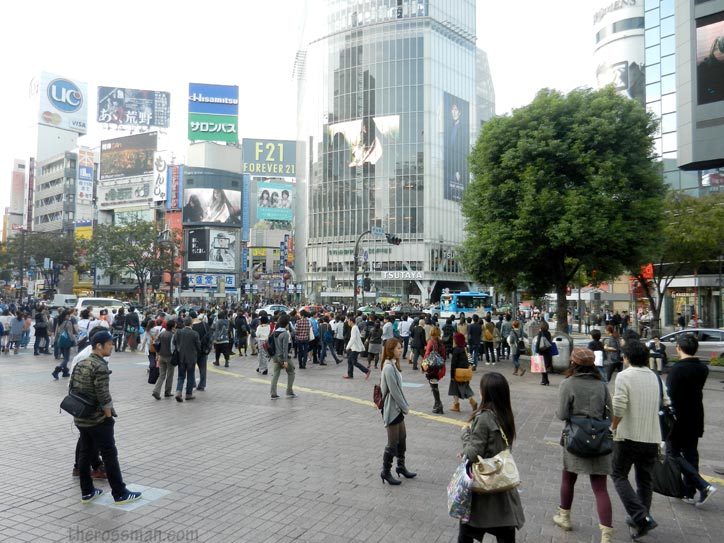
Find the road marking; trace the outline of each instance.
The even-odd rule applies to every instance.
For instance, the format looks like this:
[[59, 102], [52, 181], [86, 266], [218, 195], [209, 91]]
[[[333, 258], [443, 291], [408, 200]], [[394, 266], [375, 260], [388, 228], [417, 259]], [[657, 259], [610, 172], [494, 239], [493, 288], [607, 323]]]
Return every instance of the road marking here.
[[[334, 399], [342, 400], [370, 407], [377, 409], [373, 402], [350, 396], [299, 386], [294, 386], [295, 390], [302, 391], [307, 393]], [[468, 425], [466, 421], [461, 421], [438, 415], [434, 415], [414, 410], [410, 410], [408, 414], [416, 416], [425, 419], [444, 423], [456, 426], [463, 427]], [[214, 368], [209, 368], [207, 371], [242, 379], [246, 379], [251, 382], [269, 385], [269, 380], [256, 377], [247, 377], [244, 375]]]

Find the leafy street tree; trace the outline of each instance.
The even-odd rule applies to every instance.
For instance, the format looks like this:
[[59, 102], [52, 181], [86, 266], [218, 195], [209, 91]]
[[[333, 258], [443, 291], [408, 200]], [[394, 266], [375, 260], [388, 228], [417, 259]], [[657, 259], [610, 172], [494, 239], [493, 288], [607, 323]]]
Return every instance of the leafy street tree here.
[[122, 226], [106, 225], [99, 225], [94, 228], [92, 239], [79, 242], [78, 247], [79, 254], [86, 263], [94, 264], [108, 276], [115, 277], [131, 274], [135, 277], [139, 290], [140, 305], [145, 305], [145, 296], [146, 286], [153, 271], [158, 269], [162, 250], [158, 243], [159, 230], [154, 222], [139, 222]]
[[15, 273], [5, 275], [17, 275], [22, 267], [25, 271], [32, 257], [38, 267], [42, 267], [45, 258], [49, 258], [57, 265], [71, 266], [76, 264], [74, 253], [74, 236], [62, 234], [58, 232], [45, 232], [27, 231], [16, 235], [6, 242], [4, 254], [0, 267], [13, 269]]
[[[660, 329], [660, 314], [666, 291], [676, 277], [701, 273], [717, 274], [719, 263], [711, 258], [724, 254], [724, 192], [716, 192], [700, 197], [695, 197], [676, 192], [670, 192], [666, 199], [662, 227], [658, 232], [657, 241], [649, 253], [649, 265], [637, 268], [633, 273], [649, 303], [652, 313], [652, 326]], [[716, 326], [714, 315], [704, 315], [705, 324]]]
[[602, 90], [578, 89], [566, 95], [547, 89], [541, 90], [530, 105], [516, 110], [509, 116], [497, 117], [485, 124], [470, 157], [473, 179], [464, 195], [462, 209], [467, 221], [467, 238], [462, 249], [465, 268], [479, 281], [508, 291], [524, 286], [532, 295], [540, 295], [552, 289], [556, 291], [558, 323], [566, 323], [566, 287], [581, 267], [596, 272], [599, 277], [614, 276], [643, 264], [660, 225], [665, 188], [658, 165], [654, 161], [653, 138], [658, 122], [635, 101], [624, 98], [609, 87]]

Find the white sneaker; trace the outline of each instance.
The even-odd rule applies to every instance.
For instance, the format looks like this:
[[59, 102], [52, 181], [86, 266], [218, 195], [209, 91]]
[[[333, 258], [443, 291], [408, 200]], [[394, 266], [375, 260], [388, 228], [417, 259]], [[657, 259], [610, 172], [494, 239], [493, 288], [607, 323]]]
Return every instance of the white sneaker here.
[[697, 506], [701, 506], [705, 504], [709, 499], [717, 490], [717, 488], [712, 486], [713, 485], [708, 485], [704, 490], [700, 491], [700, 496], [699, 500], [694, 504]]

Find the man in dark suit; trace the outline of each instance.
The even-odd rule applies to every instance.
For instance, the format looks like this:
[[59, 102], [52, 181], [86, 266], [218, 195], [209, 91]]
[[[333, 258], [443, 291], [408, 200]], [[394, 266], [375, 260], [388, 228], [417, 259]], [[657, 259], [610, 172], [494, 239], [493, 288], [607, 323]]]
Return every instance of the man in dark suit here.
[[184, 321], [184, 327], [176, 332], [174, 341], [175, 347], [179, 352], [179, 358], [177, 388], [175, 399], [179, 402], [183, 402], [182, 393], [185, 380], [186, 382], [186, 400], [194, 400], [193, 389], [195, 385], [195, 367], [198, 359], [201, 353], [201, 346], [200, 337], [197, 331], [192, 328], [192, 319], [188, 316]]
[[[685, 495], [682, 501], [699, 506], [704, 504], [717, 489], [705, 481], [699, 474], [699, 465], [698, 441], [704, 434], [703, 388], [709, 373], [708, 367], [695, 356], [698, 349], [698, 341], [695, 335], [686, 333], [678, 336], [676, 349], [680, 359], [668, 373], [667, 385], [670, 398], [676, 413], [677, 419], [667, 443], [668, 454], [678, 459], [684, 478]], [[695, 499], [696, 489], [700, 492], [699, 500]]]

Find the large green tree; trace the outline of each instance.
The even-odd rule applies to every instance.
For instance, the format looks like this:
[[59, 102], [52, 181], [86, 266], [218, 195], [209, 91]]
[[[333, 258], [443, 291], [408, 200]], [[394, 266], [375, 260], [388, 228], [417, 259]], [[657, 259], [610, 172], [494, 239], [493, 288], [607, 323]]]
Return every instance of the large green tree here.
[[76, 264], [73, 236], [56, 232], [21, 231], [17, 233], [7, 241], [3, 266], [13, 269], [16, 277], [21, 268], [26, 272], [31, 259], [35, 261], [37, 270], [41, 270], [42, 275], [46, 273], [43, 269], [44, 259], [48, 258], [56, 265], [71, 266]]
[[[652, 326], [660, 328], [660, 314], [666, 291], [676, 277], [701, 273], [717, 274], [719, 265], [718, 259], [724, 254], [724, 192], [715, 192], [699, 197], [695, 197], [678, 192], [671, 191], [666, 197], [662, 227], [657, 232], [657, 241], [650, 249], [648, 256], [649, 265], [635, 269], [632, 274], [636, 277], [647, 299], [653, 314]], [[705, 315], [705, 323], [715, 326], [714, 315]]]
[[653, 116], [635, 101], [623, 97], [609, 87], [602, 90], [578, 89], [566, 95], [552, 90], [541, 90], [532, 103], [507, 116], [497, 117], [485, 124], [470, 157], [473, 178], [464, 196], [462, 209], [467, 221], [467, 236], [463, 249], [464, 266], [477, 280], [507, 290], [522, 287], [536, 296], [553, 289], [556, 293], [558, 322], [566, 322], [566, 287], [582, 267], [600, 277], [617, 275], [642, 263], [660, 225], [665, 188], [660, 171], [654, 160], [653, 139], [657, 124]]
[[159, 241], [160, 230], [154, 222], [138, 222], [133, 224], [121, 225], [99, 225], [94, 228], [92, 238], [78, 243], [79, 257], [88, 265], [94, 264], [106, 274], [112, 278], [130, 274], [134, 277], [139, 289], [139, 300], [141, 305], [145, 305], [145, 291], [151, 275], [161, 267], [161, 262], [169, 260], [162, 255], [170, 248]]

